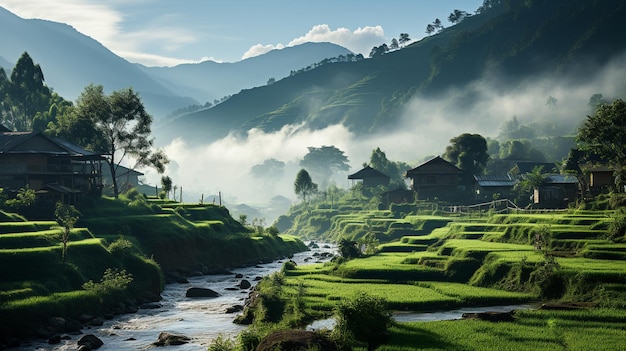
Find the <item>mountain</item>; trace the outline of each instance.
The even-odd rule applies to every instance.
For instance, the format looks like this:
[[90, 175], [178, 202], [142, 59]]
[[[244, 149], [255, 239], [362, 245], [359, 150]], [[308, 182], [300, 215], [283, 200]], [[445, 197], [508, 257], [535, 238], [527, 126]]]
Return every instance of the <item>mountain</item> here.
[[231, 63], [220, 63], [212, 61], [207, 61], [195, 64], [183, 64], [172, 67], [149, 67], [138, 65], [142, 70], [167, 86], [175, 86], [178, 92], [202, 102], [210, 102], [237, 93], [243, 88], [247, 88], [265, 85], [270, 78], [279, 79], [289, 76], [291, 72], [319, 62], [325, 59], [352, 54], [347, 48], [331, 43], [305, 43], [297, 46], [273, 50], [265, 54]]
[[[450, 128], [489, 130], [493, 136], [502, 120], [543, 107], [546, 115], [534, 116], [546, 119], [558, 113], [545, 107], [547, 95], [530, 105], [518, 100], [518, 106], [529, 111], [506, 111], [509, 115], [494, 115], [478, 108], [492, 108], [489, 104], [499, 103], [503, 94], [509, 94], [509, 100], [515, 100], [515, 94], [523, 95], [528, 89], [541, 88], [543, 94], [563, 94], [563, 101], [575, 94], [584, 107], [595, 88], [600, 93], [609, 88], [601, 83], [586, 87], [589, 92], [564, 91], [578, 86], [588, 85], [612, 63], [622, 58], [626, 47], [625, 27], [623, 19], [626, 14], [626, 1], [577, 0], [565, 1], [537, 0], [530, 1], [504, 0], [492, 2], [498, 4], [407, 47], [366, 60], [328, 64], [282, 79], [271, 85], [245, 90], [214, 107], [183, 116], [161, 127], [159, 132], [161, 141], [184, 135], [186, 143], [196, 144], [208, 143], [236, 130], [242, 135], [254, 127], [272, 133], [287, 125], [299, 126], [303, 129], [320, 129], [340, 123], [358, 136], [376, 134], [397, 126], [401, 120], [412, 119], [416, 133], [434, 125], [448, 123]], [[561, 112], [561, 114], [578, 114], [576, 118], [584, 117], [586, 110]], [[613, 75], [625, 82], [623, 70]], [[419, 113], [408, 110], [417, 106]], [[424, 132], [425, 137], [435, 137]]]
[[197, 64], [187, 64], [174, 67], [148, 67], [131, 63], [116, 55], [95, 40], [82, 34], [69, 25], [38, 19], [23, 19], [0, 7], [0, 32], [12, 35], [0, 35], [0, 66], [10, 71], [24, 51], [28, 52], [34, 62], [42, 67], [46, 84], [67, 100], [75, 100], [88, 84], [102, 85], [107, 93], [117, 90], [130, 87], [139, 92], [146, 108], [157, 120], [180, 108], [211, 101], [236, 93], [243, 89], [266, 84], [269, 78], [279, 79], [289, 75], [292, 70], [298, 70], [327, 58], [350, 54], [348, 49], [329, 43], [308, 43], [280, 50], [274, 50], [263, 55], [233, 63], [218, 63], [209, 61]]
[[0, 31], [12, 34], [0, 36], [0, 55], [10, 62], [16, 62], [24, 51], [28, 52], [34, 62], [42, 67], [46, 84], [66, 99], [75, 100], [88, 84], [102, 85], [107, 92], [131, 87], [139, 92], [146, 107], [152, 113], [157, 114], [171, 111], [173, 106], [184, 106], [194, 103], [193, 99], [177, 95], [132, 64], [112, 52], [93, 39], [78, 32], [72, 27], [65, 24], [35, 19], [23, 19], [0, 7]]

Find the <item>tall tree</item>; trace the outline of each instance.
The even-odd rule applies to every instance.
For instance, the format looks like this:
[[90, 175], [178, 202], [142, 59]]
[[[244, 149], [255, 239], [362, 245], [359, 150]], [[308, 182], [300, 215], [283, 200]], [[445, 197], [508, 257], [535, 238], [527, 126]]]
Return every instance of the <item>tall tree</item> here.
[[626, 180], [626, 104], [622, 99], [618, 99], [609, 104], [603, 104], [599, 106], [593, 115], [587, 117], [583, 124], [579, 129], [576, 139], [580, 148], [590, 156], [594, 155], [603, 162], [607, 163], [614, 173], [617, 191], [623, 192]]
[[372, 151], [369, 165], [373, 168], [389, 176], [390, 178], [390, 187], [406, 188], [403, 176], [403, 172], [411, 168], [408, 164], [401, 162], [395, 162], [388, 160], [385, 153], [378, 147]]
[[317, 184], [313, 183], [313, 182], [309, 174], [305, 169], [301, 169], [297, 174], [294, 184], [294, 190], [297, 195], [302, 198], [304, 203], [306, 204], [309, 197], [316, 192], [318, 188]]
[[302, 167], [312, 174], [320, 182], [322, 190], [326, 188], [334, 173], [340, 171], [349, 171], [348, 157], [344, 155], [344, 152], [334, 146], [323, 146], [321, 147], [308, 147], [309, 152], [306, 154], [300, 162], [300, 166]]
[[397, 39], [395, 38], [393, 38], [390, 43], [389, 48], [390, 50], [394, 50], [399, 48], [399, 44]]
[[443, 158], [453, 163], [463, 171], [466, 181], [471, 181], [474, 175], [478, 175], [482, 174], [489, 159], [487, 151], [487, 143], [485, 138], [478, 134], [474, 134], [464, 133], [450, 140], [451, 145], [447, 146]]
[[150, 138], [152, 118], [146, 111], [137, 93], [131, 88], [114, 91], [110, 96], [106, 96], [103, 91], [103, 87], [90, 85], [85, 89], [77, 103], [77, 118], [92, 122], [101, 138], [101, 145], [96, 145], [100, 152], [105, 153], [112, 178], [114, 196], [118, 198], [119, 192], [116, 176], [117, 168], [126, 157], [131, 158], [135, 163], [132, 168], [141, 167], [154, 167], [159, 173], [163, 173], [165, 166], [169, 161], [162, 150], [153, 150], [153, 139]]
[[448, 18], [448, 21], [454, 24], [460, 23], [460, 22], [468, 16], [468, 13], [465, 11], [463, 11], [456, 9], [451, 13], [450, 14]]
[[402, 33], [400, 34], [399, 43], [402, 46], [406, 45], [410, 40], [411, 40], [408, 33]]

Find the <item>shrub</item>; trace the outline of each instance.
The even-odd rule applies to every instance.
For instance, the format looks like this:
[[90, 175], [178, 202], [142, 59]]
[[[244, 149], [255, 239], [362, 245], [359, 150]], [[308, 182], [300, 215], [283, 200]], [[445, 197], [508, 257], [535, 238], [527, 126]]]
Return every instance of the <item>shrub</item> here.
[[348, 344], [353, 340], [366, 343], [368, 346], [368, 350], [373, 350], [387, 339], [389, 327], [393, 324], [391, 314], [387, 309], [385, 300], [379, 297], [369, 295], [366, 293], [362, 292], [354, 297], [341, 302], [336, 308], [337, 322], [335, 330], [338, 339]]
[[235, 350], [235, 343], [230, 339], [220, 334], [217, 338], [212, 341], [208, 348], [208, 351], [230, 351]]
[[614, 241], [618, 241], [626, 236], [626, 210], [622, 209], [616, 211], [613, 217], [614, 221], [610, 223], [607, 232], [609, 240]]
[[104, 295], [117, 292], [124, 291], [127, 287], [133, 280], [132, 275], [124, 270], [120, 271], [116, 269], [107, 268], [104, 273], [102, 278], [100, 282], [95, 283], [91, 280], [83, 284], [83, 289], [89, 291], [93, 291], [101, 295]]

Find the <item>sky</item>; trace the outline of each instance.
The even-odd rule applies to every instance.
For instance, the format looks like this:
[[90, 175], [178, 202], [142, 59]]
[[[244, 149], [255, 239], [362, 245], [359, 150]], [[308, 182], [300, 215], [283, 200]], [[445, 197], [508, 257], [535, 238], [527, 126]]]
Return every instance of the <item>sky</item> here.
[[413, 41], [424, 37], [426, 25], [438, 18], [446, 25], [451, 25], [446, 18], [455, 8], [472, 14], [482, 4], [482, 0], [329, 0], [302, 1], [298, 0], [176, 0], [97, 0], [0, 0], [0, 6], [25, 19], [36, 18], [69, 24], [80, 32], [93, 38], [126, 60], [148, 66], [174, 66], [178, 64], [212, 60], [218, 62], [233, 62], [259, 55], [271, 50], [308, 42], [332, 42], [367, 57], [372, 47], [386, 43], [406, 32]]

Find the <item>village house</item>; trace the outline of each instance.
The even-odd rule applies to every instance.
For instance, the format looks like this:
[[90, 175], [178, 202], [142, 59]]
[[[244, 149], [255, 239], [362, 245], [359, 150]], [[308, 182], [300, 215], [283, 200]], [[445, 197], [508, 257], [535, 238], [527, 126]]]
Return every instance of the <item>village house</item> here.
[[357, 172], [353, 174], [348, 175], [348, 179], [353, 180], [362, 180], [363, 187], [376, 187], [380, 185], [384, 186], [388, 186], [391, 178], [368, 165]]
[[579, 182], [577, 177], [569, 175], [552, 174], [546, 176], [544, 184], [538, 188], [534, 189], [533, 196], [533, 202], [537, 207], [546, 209], [550, 208], [552, 209], [567, 208], [570, 203], [576, 201], [579, 193]]
[[461, 180], [462, 171], [451, 163], [438, 156], [424, 162], [405, 173], [405, 177], [411, 179], [411, 188], [416, 194], [416, 199], [421, 200], [463, 201], [468, 200], [464, 198], [466, 189]]
[[508, 174], [504, 175], [474, 175], [475, 184], [475, 188], [476, 199], [479, 201], [490, 201], [500, 199], [513, 199], [515, 196], [513, 189], [516, 182], [515, 178]]
[[100, 194], [102, 189], [101, 173], [103, 156], [83, 149], [58, 138], [54, 138], [39, 132], [13, 132], [3, 127], [0, 131], [0, 185], [7, 194], [15, 193], [21, 189], [27, 187], [34, 190], [42, 202], [54, 203], [59, 200], [68, 203], [77, 203], [82, 195], [87, 193]]

